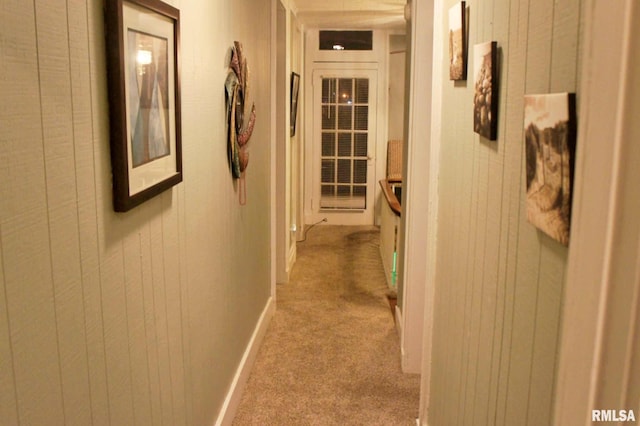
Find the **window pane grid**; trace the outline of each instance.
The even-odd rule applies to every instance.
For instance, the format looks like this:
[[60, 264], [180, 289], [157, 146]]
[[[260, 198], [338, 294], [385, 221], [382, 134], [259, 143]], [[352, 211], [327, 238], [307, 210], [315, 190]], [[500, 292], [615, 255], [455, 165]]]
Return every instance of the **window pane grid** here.
[[324, 209], [354, 209], [361, 210], [366, 208], [368, 140], [368, 113], [369, 83], [368, 79], [326, 78], [322, 80], [322, 105], [321, 188], [321, 196], [320, 207]]

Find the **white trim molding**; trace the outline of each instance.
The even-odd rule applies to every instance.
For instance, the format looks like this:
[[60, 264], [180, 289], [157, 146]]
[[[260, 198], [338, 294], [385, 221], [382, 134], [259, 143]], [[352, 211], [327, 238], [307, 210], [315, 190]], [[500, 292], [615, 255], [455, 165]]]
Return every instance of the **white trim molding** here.
[[441, 65], [444, 60], [444, 49], [443, 22], [442, 18], [444, 11], [443, 0], [433, 0], [433, 30], [434, 36], [433, 59], [432, 108], [430, 158], [428, 223], [427, 228], [427, 272], [424, 305], [424, 327], [421, 378], [421, 393], [419, 415], [427, 425], [431, 387], [431, 372], [433, 341], [433, 316], [435, 300], [438, 216], [439, 202], [439, 180], [440, 150], [442, 134], [443, 69]]
[[215, 426], [224, 426], [231, 425], [235, 416], [239, 405], [248, 379], [255, 361], [256, 357], [265, 335], [269, 324], [275, 312], [275, 302], [274, 298], [270, 297], [267, 302], [241, 360], [221, 410], [215, 423]]
[[[432, 1], [416, 2], [411, 3], [411, 22], [409, 67], [407, 74], [407, 96], [408, 110], [405, 119], [405, 146], [403, 152], [403, 189], [402, 222], [399, 243], [398, 285], [403, 319], [401, 340], [402, 372], [420, 374], [422, 369], [425, 323], [425, 304], [427, 295], [432, 296], [434, 283], [429, 281], [434, 258], [430, 259], [426, 255], [434, 253], [435, 241], [435, 229], [429, 229], [435, 211], [430, 210], [433, 192], [438, 183], [429, 180], [438, 174], [433, 168], [438, 166], [438, 162], [431, 158], [433, 146], [432, 133], [433, 83], [434, 21], [434, 6]], [[429, 182], [425, 189], [424, 182]]]
[[578, 141], [571, 237], [563, 318], [554, 425], [592, 425], [592, 410], [635, 410], [635, 416], [640, 415], [638, 396], [640, 392], [640, 339], [638, 326], [640, 294], [640, 200], [637, 191], [637, 183], [640, 179], [640, 148], [638, 142], [640, 135], [640, 59], [637, 55], [640, 44], [640, 31], [636, 24], [640, 17], [640, 7], [635, 0], [621, 0], [614, 9], [607, 0], [588, 0], [584, 6], [585, 38], [581, 76]]

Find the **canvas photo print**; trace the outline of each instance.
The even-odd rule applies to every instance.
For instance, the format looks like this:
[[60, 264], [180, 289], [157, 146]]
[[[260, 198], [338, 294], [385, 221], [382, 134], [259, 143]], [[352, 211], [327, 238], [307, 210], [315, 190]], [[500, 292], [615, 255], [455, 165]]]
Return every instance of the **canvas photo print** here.
[[493, 41], [474, 45], [474, 102], [473, 121], [474, 131], [484, 137], [490, 140], [496, 140], [497, 134], [497, 108], [498, 98], [497, 63], [497, 42]]
[[570, 93], [525, 95], [525, 120], [524, 124], [526, 155], [526, 201], [528, 221], [551, 237], [564, 245], [568, 245], [569, 237], [573, 160], [575, 145], [576, 124], [575, 115], [575, 95]]
[[467, 67], [466, 66], [466, 43], [465, 6], [465, 2], [463, 1], [458, 3], [449, 9], [449, 76], [450, 80], [466, 80]]

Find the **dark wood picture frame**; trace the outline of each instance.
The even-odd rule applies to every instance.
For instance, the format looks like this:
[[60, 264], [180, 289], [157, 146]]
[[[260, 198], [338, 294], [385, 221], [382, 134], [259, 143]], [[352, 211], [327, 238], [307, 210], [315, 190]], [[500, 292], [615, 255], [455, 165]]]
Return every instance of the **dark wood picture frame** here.
[[106, 0], [105, 9], [107, 69], [109, 93], [110, 143], [112, 170], [114, 211], [125, 212], [161, 193], [182, 181], [181, 113], [179, 51], [179, 10], [158, 0]]
[[297, 121], [298, 103], [298, 98], [300, 82], [300, 75], [292, 71], [291, 76], [291, 89], [290, 112], [290, 136], [293, 137], [296, 132]]

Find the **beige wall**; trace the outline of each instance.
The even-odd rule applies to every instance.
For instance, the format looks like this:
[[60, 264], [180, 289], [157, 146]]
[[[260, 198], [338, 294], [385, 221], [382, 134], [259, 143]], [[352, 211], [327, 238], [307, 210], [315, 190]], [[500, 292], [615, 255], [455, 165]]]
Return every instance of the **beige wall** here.
[[[439, 196], [436, 292], [433, 332], [433, 345], [428, 423], [433, 425], [448, 424], [499, 425], [550, 425], [554, 399], [561, 306], [568, 250], [527, 224], [524, 202], [523, 97], [526, 93], [576, 92], [580, 26], [580, 0], [493, 0], [488, 1], [467, 1], [470, 11], [470, 53], [474, 44], [494, 40], [498, 42], [500, 87], [498, 140], [493, 142], [482, 139], [472, 132], [473, 77], [471, 72], [467, 82], [455, 83], [448, 80], [448, 62], [443, 60], [442, 133]], [[448, 28], [446, 12], [456, 1], [444, 1], [444, 33]], [[473, 70], [471, 53], [467, 70]], [[444, 45], [445, 58], [449, 49]], [[449, 39], [443, 34], [443, 44]]]
[[[182, 10], [182, 113], [184, 182], [127, 213], [114, 214], [111, 205], [106, 84], [101, 0], [37, 0], [33, 2], [4, 2], [0, 12], [0, 129], [0, 416], [3, 424], [172, 424], [212, 424], [217, 416], [249, 340], [270, 295], [269, 215], [270, 3], [265, 1], [175, 0], [169, 2]], [[251, 159], [247, 176], [248, 204], [240, 208], [236, 184], [232, 181], [226, 158], [223, 85], [230, 46], [235, 39], [243, 41], [251, 72], [251, 96], [256, 102], [258, 119], [250, 145]]]
[[404, 101], [406, 57], [406, 35], [401, 35], [391, 34], [389, 37], [389, 57], [388, 86], [389, 95], [388, 118], [388, 140], [403, 140], [404, 109]]

